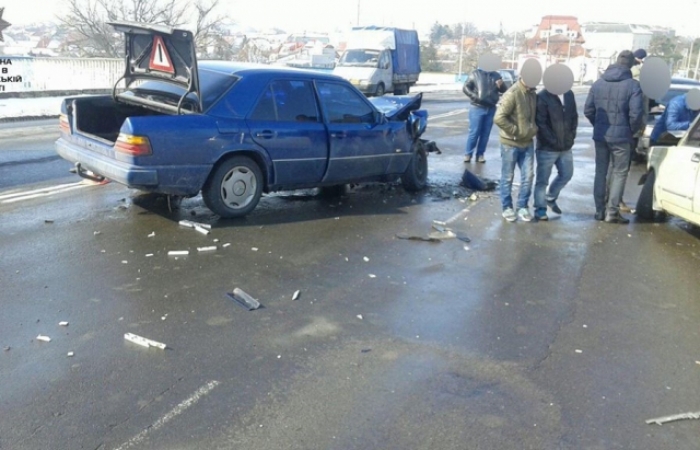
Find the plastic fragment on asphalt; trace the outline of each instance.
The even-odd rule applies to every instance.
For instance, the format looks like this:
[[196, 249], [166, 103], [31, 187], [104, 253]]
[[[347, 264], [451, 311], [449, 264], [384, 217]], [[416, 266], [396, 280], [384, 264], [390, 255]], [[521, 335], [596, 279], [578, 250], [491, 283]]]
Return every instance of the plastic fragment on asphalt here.
[[698, 412], [692, 412], [684, 413], [662, 417], [647, 420], [646, 423], [649, 424], [655, 423], [661, 425], [664, 423], [680, 420], [689, 419], [700, 419], [700, 411]]
[[170, 256], [175, 256], [188, 255], [189, 253], [190, 252], [186, 250], [184, 251], [169, 251], [168, 254]]
[[364, 257], [363, 259], [365, 262], [369, 262], [369, 258], [368, 257]]
[[427, 237], [412, 235], [408, 235], [404, 233], [400, 233], [395, 236], [399, 239], [411, 240], [424, 241], [429, 242], [438, 243], [442, 242], [442, 240], [432, 237]]
[[247, 293], [239, 288], [235, 288], [232, 293], [227, 293], [227, 297], [228, 296], [237, 302], [237, 303], [246, 308], [250, 311], [257, 309], [261, 306], [258, 300], [255, 299]]
[[228, 243], [224, 243], [222, 247], [225, 248], [230, 246], [232, 244]]
[[179, 220], [179, 225], [190, 228], [194, 228], [195, 226], [194, 222], [187, 220], [181, 220], [180, 222]]
[[58, 323], [60, 324], [58, 325], [63, 326], [67, 326], [70, 324], [66, 321], [62, 321]]
[[356, 317], [361, 320], [363, 319], [363, 316], [360, 314], [359, 313]]
[[132, 333], [125, 333], [124, 338], [129, 341], [136, 344], [143, 346], [147, 348], [152, 347], [156, 347], [164, 350], [166, 348], [166, 344], [161, 343], [156, 341], [139, 336]]
[[448, 229], [444, 231], [433, 232], [428, 235], [429, 238], [440, 239], [450, 239], [458, 237], [455, 233]]
[[296, 300], [298, 299], [300, 294], [300, 290], [296, 290], [298, 291], [295, 291], [293, 295], [292, 300]]
[[70, 351], [72, 352], [68, 352], [67, 355], [67, 357], [72, 357], [74, 356], [74, 352]]
[[433, 224], [436, 225], [444, 227], [447, 225], [446, 222], [443, 221], [433, 220]]
[[582, 350], [578, 349], [576, 349], [575, 352], [581, 354], [579, 353], [583, 353]]
[[41, 335], [42, 334], [38, 335], [36, 339], [40, 341], [49, 342], [52, 340], [47, 336]]
[[128, 261], [126, 260], [122, 260], [122, 262], [121, 260], [122, 264], [128, 264]]
[[197, 225], [197, 226], [194, 227], [196, 231], [197, 231], [202, 234], [207, 235], [211, 232], [208, 229], [201, 227]]
[[45, 222], [45, 224], [53, 224], [54, 222], [54, 221], [50, 219], [46, 219]]
[[252, 247], [251, 250], [255, 252], [259, 251], [258, 250], [258, 248], [256, 247]]
[[151, 233], [146, 237], [150, 238], [155, 236], [155, 232], [153, 232]]
[[215, 251], [217, 248], [217, 246], [209, 246], [207, 247], [199, 247], [197, 248], [199, 252]]
[[95, 231], [94, 230], [93, 235], [98, 235], [102, 233], [99, 231]]
[[150, 253], [145, 255], [146, 257], [150, 257], [154, 256], [154, 254]]
[[374, 274], [369, 274], [369, 277], [372, 278], [376, 278], [376, 275]]

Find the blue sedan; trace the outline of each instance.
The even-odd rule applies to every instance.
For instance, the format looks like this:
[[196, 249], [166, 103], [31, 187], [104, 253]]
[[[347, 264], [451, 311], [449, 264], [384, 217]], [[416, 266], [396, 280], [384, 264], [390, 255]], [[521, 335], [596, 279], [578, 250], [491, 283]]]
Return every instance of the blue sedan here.
[[420, 138], [427, 125], [427, 112], [420, 109], [423, 94], [370, 100], [347, 81], [334, 75], [308, 70], [220, 61], [196, 61], [192, 33], [158, 26], [120, 22], [111, 24], [126, 35], [126, 90], [122, 93], [66, 98], [61, 107], [61, 135], [56, 144], [58, 155], [74, 163], [79, 176], [99, 180], [109, 179], [134, 189], [177, 196], [192, 197], [201, 194], [208, 208], [224, 218], [240, 217], [252, 212], [265, 192], [347, 184], [360, 182], [401, 180], [407, 191], [418, 191], [425, 188], [427, 181], [427, 157], [434, 145]]

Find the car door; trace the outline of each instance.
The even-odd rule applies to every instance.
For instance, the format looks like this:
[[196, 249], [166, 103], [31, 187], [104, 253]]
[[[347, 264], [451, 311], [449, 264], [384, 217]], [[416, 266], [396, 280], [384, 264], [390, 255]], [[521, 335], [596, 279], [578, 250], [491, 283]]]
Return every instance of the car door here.
[[329, 149], [327, 132], [322, 120], [315, 96], [312, 82], [307, 80], [277, 79], [269, 83], [246, 119], [253, 140], [267, 151], [273, 164], [274, 176], [274, 185], [290, 185], [316, 183], [322, 180], [328, 163]]
[[335, 182], [348, 182], [368, 177], [386, 174], [394, 149], [394, 141], [395, 135], [390, 124], [379, 120], [380, 114], [363, 95], [347, 83], [318, 80], [316, 86], [329, 135], [330, 153], [328, 169], [324, 181]]

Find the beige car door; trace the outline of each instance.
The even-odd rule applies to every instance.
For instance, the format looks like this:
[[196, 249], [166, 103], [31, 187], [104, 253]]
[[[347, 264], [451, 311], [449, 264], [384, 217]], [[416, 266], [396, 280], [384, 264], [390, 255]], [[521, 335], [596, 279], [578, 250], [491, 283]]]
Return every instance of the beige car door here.
[[696, 182], [700, 161], [697, 156], [700, 152], [700, 147], [685, 146], [670, 147], [666, 156], [660, 166], [656, 179], [657, 187], [656, 192], [657, 198], [663, 208], [671, 210], [681, 209], [688, 214], [693, 214], [693, 201], [696, 190]]

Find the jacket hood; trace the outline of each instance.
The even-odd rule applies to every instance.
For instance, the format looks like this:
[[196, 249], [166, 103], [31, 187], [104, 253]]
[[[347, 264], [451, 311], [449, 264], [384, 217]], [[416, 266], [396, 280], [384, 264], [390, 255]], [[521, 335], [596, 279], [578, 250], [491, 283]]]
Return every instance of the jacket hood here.
[[632, 73], [630, 68], [626, 66], [618, 64], [613, 64], [608, 67], [602, 76], [605, 81], [614, 82], [622, 81], [624, 80], [633, 78]]

